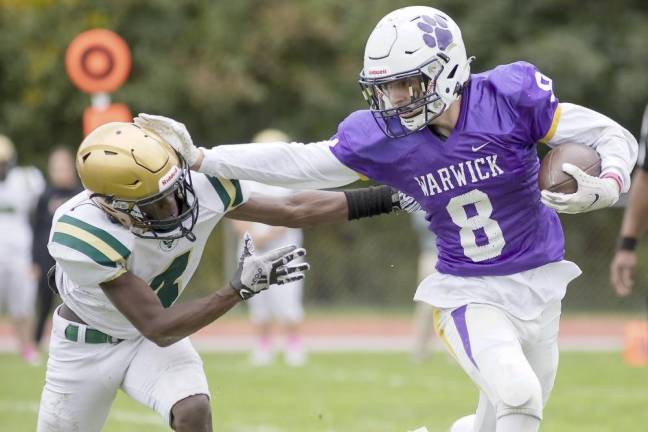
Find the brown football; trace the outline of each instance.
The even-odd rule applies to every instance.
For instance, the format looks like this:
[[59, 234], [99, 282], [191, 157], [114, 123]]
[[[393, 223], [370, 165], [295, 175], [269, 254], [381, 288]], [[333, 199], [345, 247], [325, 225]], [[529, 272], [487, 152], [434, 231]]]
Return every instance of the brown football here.
[[601, 172], [601, 162], [599, 154], [592, 148], [582, 144], [567, 143], [557, 146], [549, 151], [542, 160], [538, 177], [539, 185], [540, 189], [569, 194], [577, 192], [577, 184], [574, 178], [562, 170], [563, 163], [568, 162], [580, 168], [591, 176], [599, 176]]

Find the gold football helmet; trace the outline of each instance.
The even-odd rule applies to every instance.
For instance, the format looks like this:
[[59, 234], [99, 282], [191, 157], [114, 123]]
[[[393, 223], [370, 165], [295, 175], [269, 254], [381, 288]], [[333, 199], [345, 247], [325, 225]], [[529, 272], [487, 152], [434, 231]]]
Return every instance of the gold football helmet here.
[[170, 240], [185, 237], [193, 241], [195, 237], [192, 231], [198, 216], [198, 201], [193, 189], [189, 167], [183, 158], [169, 145], [152, 132], [142, 129], [131, 123], [112, 122], [98, 127], [85, 138], [78, 149], [76, 160], [79, 176], [85, 188], [92, 192], [91, 196], [95, 204], [140, 237], [165, 240]]

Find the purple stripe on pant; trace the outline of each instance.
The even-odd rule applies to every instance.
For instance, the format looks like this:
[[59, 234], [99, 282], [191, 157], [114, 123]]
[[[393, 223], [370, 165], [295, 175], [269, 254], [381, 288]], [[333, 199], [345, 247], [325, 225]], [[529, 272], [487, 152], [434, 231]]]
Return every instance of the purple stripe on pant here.
[[462, 341], [463, 346], [466, 353], [471, 361], [477, 369], [479, 369], [472, 355], [472, 353], [465, 315], [467, 307], [467, 305], [465, 305], [453, 310], [451, 314], [456, 328]]

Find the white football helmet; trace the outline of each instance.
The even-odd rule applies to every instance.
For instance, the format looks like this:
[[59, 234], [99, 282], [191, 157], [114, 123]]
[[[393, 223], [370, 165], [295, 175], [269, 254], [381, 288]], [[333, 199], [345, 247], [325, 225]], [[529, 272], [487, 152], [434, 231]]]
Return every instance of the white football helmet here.
[[[451, 104], [458, 99], [470, 75], [470, 64], [473, 58], [467, 58], [466, 52], [459, 27], [447, 14], [434, 8], [422, 6], [412, 6], [393, 11], [380, 20], [367, 41], [364, 57], [364, 67], [360, 74], [359, 83], [376, 121], [387, 136], [394, 137], [406, 136], [425, 127], [434, 119], [446, 111]], [[394, 100], [393, 92], [398, 89], [408, 96], [404, 99]]]

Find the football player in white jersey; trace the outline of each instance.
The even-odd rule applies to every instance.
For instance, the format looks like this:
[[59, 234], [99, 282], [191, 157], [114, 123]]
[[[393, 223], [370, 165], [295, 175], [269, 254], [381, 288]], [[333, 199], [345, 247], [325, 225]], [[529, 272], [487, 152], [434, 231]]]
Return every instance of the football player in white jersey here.
[[31, 271], [31, 254], [32, 230], [30, 226], [30, 217], [45, 186], [45, 181], [39, 170], [34, 167], [25, 167], [15, 166], [16, 154], [14, 145], [7, 136], [0, 135], [0, 278], [3, 282], [0, 286], [0, 309], [4, 306], [11, 317], [20, 352], [24, 360], [31, 364], [38, 364], [38, 353], [31, 339], [32, 318], [36, 291], [36, 280]]
[[309, 264], [290, 262], [306, 253], [295, 246], [287, 246], [255, 256], [251, 238], [246, 237], [238, 268], [230, 282], [210, 296], [178, 304], [174, 304], [198, 266], [209, 235], [222, 217], [295, 227], [328, 222], [340, 222], [355, 218], [391, 212], [398, 200], [389, 188], [340, 192], [305, 192], [279, 198], [249, 194], [245, 183], [190, 172], [188, 163], [157, 135], [131, 123], [109, 123], [96, 129], [85, 138], [77, 153], [77, 169], [85, 190], [61, 206], [54, 215], [48, 248], [56, 263], [52, 280], [64, 303], [54, 314], [45, 386], [42, 393], [38, 421], [38, 432], [101, 431], [117, 390], [121, 389], [132, 398], [157, 411], [174, 431], [212, 431], [208, 386], [201, 360], [187, 337], [218, 318], [243, 299], [247, 299], [274, 284], [280, 285], [302, 279]]

